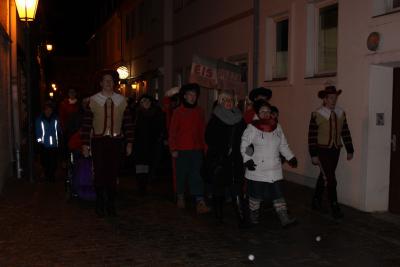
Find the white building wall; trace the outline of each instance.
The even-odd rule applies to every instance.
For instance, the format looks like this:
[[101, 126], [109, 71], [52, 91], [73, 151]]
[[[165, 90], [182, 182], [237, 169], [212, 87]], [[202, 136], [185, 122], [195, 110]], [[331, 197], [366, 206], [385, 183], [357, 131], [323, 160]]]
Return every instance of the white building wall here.
[[[311, 164], [308, 152], [307, 137], [310, 112], [321, 104], [316, 93], [323, 88], [327, 82], [336, 84], [338, 88], [344, 90], [337, 103], [346, 111], [355, 149], [355, 158], [348, 163], [343, 148], [337, 171], [339, 201], [343, 203], [365, 211], [384, 211], [388, 209], [388, 201], [390, 166], [390, 145], [393, 66], [400, 66], [400, 36], [398, 32], [400, 25], [400, 13], [373, 18], [376, 13], [373, 6], [374, 1], [356, 0], [349, 1], [339, 0], [338, 53], [337, 77], [305, 79], [307, 56], [307, 4], [312, 3], [320, 4], [325, 1], [309, 1], [305, 0], [287, 1], [262, 1], [260, 25], [261, 54], [260, 75], [259, 84], [272, 88], [273, 94], [272, 103], [277, 105], [281, 111], [281, 122], [290, 143], [300, 162], [298, 170], [289, 169], [288, 178], [297, 182], [313, 186], [319, 170]], [[289, 79], [285, 81], [266, 82], [265, 78], [268, 73], [268, 36], [266, 36], [266, 19], [284, 13], [290, 14], [290, 64]], [[380, 32], [381, 42], [378, 51], [372, 52], [367, 49], [366, 42], [368, 34], [374, 31]], [[376, 113], [385, 113], [385, 126], [376, 126]]]

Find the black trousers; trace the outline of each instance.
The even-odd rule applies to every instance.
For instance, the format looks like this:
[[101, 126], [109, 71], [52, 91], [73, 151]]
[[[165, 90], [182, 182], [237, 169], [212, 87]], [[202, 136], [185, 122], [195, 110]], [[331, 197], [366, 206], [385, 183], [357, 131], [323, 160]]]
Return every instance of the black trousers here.
[[40, 152], [41, 164], [44, 170], [45, 178], [46, 180], [50, 181], [54, 181], [55, 179], [55, 174], [57, 166], [58, 156], [58, 148], [50, 148], [42, 147]]
[[[337, 182], [335, 173], [337, 166], [339, 158], [340, 152], [340, 148], [319, 148], [318, 153], [319, 160], [326, 177], [326, 186], [328, 193], [328, 197], [331, 203], [337, 203], [337, 192], [336, 188], [337, 186]], [[319, 178], [318, 178], [314, 197], [321, 201], [325, 186], [325, 180], [322, 172], [320, 172]]]

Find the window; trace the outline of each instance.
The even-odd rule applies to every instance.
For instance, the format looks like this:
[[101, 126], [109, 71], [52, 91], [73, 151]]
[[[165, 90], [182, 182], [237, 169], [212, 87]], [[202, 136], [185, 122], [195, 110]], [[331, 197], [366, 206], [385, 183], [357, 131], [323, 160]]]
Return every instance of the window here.
[[288, 56], [289, 34], [289, 19], [284, 19], [276, 22], [276, 43], [275, 56], [274, 73], [273, 78], [286, 78], [288, 73]]
[[318, 23], [317, 54], [317, 73], [323, 73], [336, 72], [337, 62], [337, 37], [338, 15], [338, 4], [327, 6], [319, 9]]
[[130, 20], [130, 38], [133, 39], [135, 38], [136, 34], [136, 11], [135, 9], [131, 11]]
[[141, 2], [139, 6], [138, 13], [139, 20], [138, 31], [139, 33], [143, 33], [145, 32], [146, 22], [146, 16], [145, 3], [143, 2]]
[[373, 16], [378, 16], [383, 15], [387, 13], [389, 13], [400, 10], [400, 0], [373, 0]]
[[131, 17], [128, 13], [128, 15], [126, 15], [125, 20], [125, 28], [126, 40], [130, 40], [131, 36]]
[[394, 9], [400, 8], [400, 0], [393, 0], [392, 7]]
[[176, 11], [180, 10], [183, 6], [183, 0], [174, 0], [174, 1], [173, 5], [174, 3], [173, 9], [174, 7], [174, 11]]
[[289, 75], [290, 63], [290, 38], [289, 34], [290, 26], [290, 13], [292, 10], [288, 13], [284, 14], [280, 14], [276, 16], [272, 17], [267, 17], [266, 24], [266, 32], [265, 36], [266, 40], [266, 53], [265, 57], [266, 62], [265, 69], [265, 81], [288, 80], [290, 79]]

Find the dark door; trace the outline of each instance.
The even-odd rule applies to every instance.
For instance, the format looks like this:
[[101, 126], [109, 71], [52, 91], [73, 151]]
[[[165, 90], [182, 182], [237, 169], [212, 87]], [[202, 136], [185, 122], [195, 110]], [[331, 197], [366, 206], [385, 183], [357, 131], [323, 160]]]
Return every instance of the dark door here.
[[400, 213], [400, 68], [394, 68], [393, 89], [393, 95], [392, 118], [392, 126], [391, 155], [390, 183], [389, 194], [389, 211], [395, 213]]

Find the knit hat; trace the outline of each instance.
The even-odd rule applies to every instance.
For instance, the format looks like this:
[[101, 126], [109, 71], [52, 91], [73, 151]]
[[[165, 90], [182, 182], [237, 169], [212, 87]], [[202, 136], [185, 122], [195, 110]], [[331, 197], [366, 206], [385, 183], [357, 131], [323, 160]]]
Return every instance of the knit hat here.
[[267, 100], [270, 100], [272, 96], [272, 92], [271, 89], [262, 87], [260, 87], [253, 89], [249, 94], [249, 98], [253, 103], [257, 97], [258, 96], [265, 96]]

